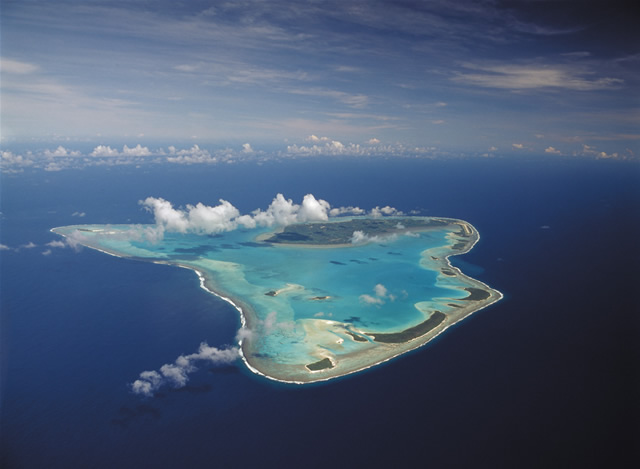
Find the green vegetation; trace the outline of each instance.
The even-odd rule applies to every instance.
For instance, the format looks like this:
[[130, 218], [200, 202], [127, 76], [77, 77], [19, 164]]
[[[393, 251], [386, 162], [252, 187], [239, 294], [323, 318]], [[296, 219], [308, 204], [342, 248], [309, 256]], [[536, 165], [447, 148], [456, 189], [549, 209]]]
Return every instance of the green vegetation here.
[[321, 360], [307, 365], [305, 366], [311, 371], [317, 371], [325, 369], [330, 369], [334, 367], [334, 366], [330, 359], [329, 358], [325, 358]]
[[396, 333], [366, 333], [374, 338], [374, 341], [384, 343], [404, 343], [424, 335], [437, 327], [446, 319], [446, 315], [439, 311], [434, 311], [427, 320], [415, 326]]
[[346, 331], [347, 334], [352, 337], [354, 341], [361, 342], [367, 342], [369, 341], [365, 338], [361, 336], [348, 331]]
[[476, 288], [466, 288], [464, 289], [471, 294], [467, 297], [462, 300], [469, 301], [481, 301], [489, 298], [491, 293], [485, 290]]

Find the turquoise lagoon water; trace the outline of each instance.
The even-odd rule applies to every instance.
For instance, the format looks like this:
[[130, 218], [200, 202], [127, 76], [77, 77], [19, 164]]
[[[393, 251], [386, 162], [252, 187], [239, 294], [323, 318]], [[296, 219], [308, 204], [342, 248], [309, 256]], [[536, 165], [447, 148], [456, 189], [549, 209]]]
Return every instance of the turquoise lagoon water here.
[[[253, 370], [272, 378], [285, 381], [306, 382], [331, 378], [366, 368], [423, 344], [450, 324], [484, 306], [487, 302], [464, 302], [469, 293], [464, 288], [479, 288], [491, 292], [489, 302], [496, 301], [498, 293], [449, 266], [446, 256], [469, 250], [477, 239], [477, 232], [467, 223], [453, 220], [446, 226], [391, 235], [363, 244], [313, 246], [260, 242], [273, 228], [241, 229], [214, 235], [165, 233], [162, 241], [149, 242], [142, 234], [153, 226], [107, 225], [70, 226], [54, 229], [57, 233], [74, 239], [83, 245], [123, 257], [178, 265], [196, 270], [208, 290], [228, 299], [242, 312], [246, 340], [242, 341], [244, 356]], [[425, 322], [435, 310], [448, 315], [442, 325], [412, 343], [382, 344], [374, 341], [371, 333], [397, 333]], [[311, 370], [306, 366], [328, 358], [332, 364], [319, 370]], [[470, 228], [473, 237], [460, 238], [456, 233], [460, 230], [460, 222]], [[452, 245], [461, 241], [464, 247], [454, 251]]]

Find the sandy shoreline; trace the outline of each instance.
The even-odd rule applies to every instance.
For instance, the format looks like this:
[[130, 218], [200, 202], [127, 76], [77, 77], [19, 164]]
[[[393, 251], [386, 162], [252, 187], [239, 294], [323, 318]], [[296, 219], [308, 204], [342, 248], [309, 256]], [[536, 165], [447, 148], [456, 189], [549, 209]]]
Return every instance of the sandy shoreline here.
[[[480, 238], [478, 231], [463, 220], [428, 217], [461, 226], [463, 234], [450, 233], [452, 238], [447, 248], [451, 249], [463, 239], [467, 242], [463, 249], [440, 256], [429, 256], [442, 268], [448, 269], [455, 274], [452, 278], [462, 279], [462, 287], [446, 287], [456, 291], [475, 287], [490, 294], [486, 300], [469, 301], [469, 305], [461, 305], [454, 315], [449, 313], [443, 323], [422, 335], [407, 341], [388, 346], [380, 343], [371, 344], [363, 344], [364, 349], [339, 355], [338, 359], [330, 353], [323, 353], [322, 358], [330, 360], [332, 366], [324, 369], [312, 370], [307, 367], [311, 364], [291, 365], [268, 362], [264, 358], [252, 357], [254, 351], [249, 352], [251, 339], [238, 338], [239, 356], [250, 371], [265, 378], [283, 383], [300, 384], [324, 381], [356, 373], [386, 362], [403, 354], [421, 347], [425, 345], [451, 327], [472, 314], [495, 303], [504, 297], [502, 293], [477, 280], [467, 276], [450, 263], [451, 256], [466, 254], [476, 245]], [[243, 301], [234, 299], [217, 291], [205, 273], [195, 266], [169, 260], [149, 258], [149, 262], [176, 266], [194, 271], [199, 279], [200, 287], [208, 293], [216, 296], [231, 305], [240, 315], [241, 328], [251, 330], [259, 320], [254, 313], [252, 319], [248, 318], [250, 306]], [[327, 248], [350, 247], [355, 245], [324, 245], [316, 246], [279, 243], [274, 247], [306, 248]], [[114, 252], [94, 245], [88, 239], [86, 244], [78, 242], [84, 246], [120, 258], [139, 258]], [[283, 288], [275, 291], [277, 295], [303, 287], [292, 283]], [[58, 231], [64, 228], [76, 228], [80, 226], [99, 226], [97, 225], [77, 225], [75, 226], [52, 228], [50, 231], [66, 238], [68, 236]], [[423, 229], [408, 229], [405, 231], [427, 231], [431, 228]], [[459, 302], [465, 298], [454, 298], [450, 301]], [[442, 251], [447, 246], [439, 246], [437, 250]], [[422, 252], [423, 258], [427, 253], [428, 249]], [[362, 331], [357, 331], [365, 335], [369, 334]], [[100, 232], [93, 230], [86, 230], [90, 232]]]

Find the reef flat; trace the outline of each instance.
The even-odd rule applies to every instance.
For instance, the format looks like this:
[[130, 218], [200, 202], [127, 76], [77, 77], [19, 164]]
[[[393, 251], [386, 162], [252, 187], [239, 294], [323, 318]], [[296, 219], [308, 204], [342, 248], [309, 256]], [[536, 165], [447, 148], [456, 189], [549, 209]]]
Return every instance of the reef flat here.
[[451, 325], [500, 299], [501, 293], [466, 275], [449, 263], [449, 256], [467, 253], [480, 238], [473, 225], [461, 220], [431, 217], [352, 217], [289, 225], [276, 230], [266, 228], [242, 229], [211, 235], [166, 232], [160, 241], [146, 236], [153, 227], [148, 225], [79, 225], [56, 228], [52, 231], [88, 247], [121, 257], [175, 265], [196, 271], [205, 290], [228, 300], [240, 312], [242, 328], [240, 344], [242, 358], [251, 370], [272, 379], [286, 382], [305, 383], [330, 379], [365, 369], [424, 345]]

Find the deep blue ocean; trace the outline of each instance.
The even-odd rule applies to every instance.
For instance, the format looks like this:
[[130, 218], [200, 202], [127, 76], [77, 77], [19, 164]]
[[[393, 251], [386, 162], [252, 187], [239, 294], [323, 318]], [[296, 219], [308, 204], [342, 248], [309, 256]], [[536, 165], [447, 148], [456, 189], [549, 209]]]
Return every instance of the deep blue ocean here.
[[[270, 467], [612, 467], [611, 462], [638, 459], [640, 387], [640, 165], [634, 163], [541, 158], [528, 160], [317, 160], [205, 166], [133, 166], [1, 175], [1, 243], [13, 249], [0, 251], [1, 339], [1, 466], [5, 468]], [[151, 399], [132, 394], [128, 386], [141, 373], [194, 352], [203, 340], [216, 347], [232, 343], [240, 321], [234, 308], [202, 290], [193, 271], [117, 258], [93, 250], [49, 249], [45, 244], [58, 238], [49, 228], [80, 223], [151, 223], [153, 218], [136, 203], [147, 196], [162, 197], [178, 205], [201, 202], [213, 205], [222, 197], [244, 212], [266, 207], [278, 191], [299, 203], [307, 192], [338, 206], [390, 205], [407, 212], [465, 219], [478, 229], [482, 238], [470, 253], [452, 261], [464, 271], [506, 294], [504, 300], [467, 318], [425, 347], [367, 371], [317, 385], [282, 385], [253, 374], [242, 365], [201, 368], [181, 390], [166, 388]]]

